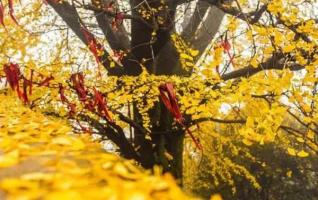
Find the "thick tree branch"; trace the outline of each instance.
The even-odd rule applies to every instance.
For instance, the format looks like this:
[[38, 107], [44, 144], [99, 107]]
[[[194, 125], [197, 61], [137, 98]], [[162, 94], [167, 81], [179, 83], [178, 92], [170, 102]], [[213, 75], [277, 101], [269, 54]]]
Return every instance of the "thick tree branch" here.
[[203, 52], [210, 43], [210, 42], [214, 37], [218, 30], [224, 17], [224, 12], [221, 11], [215, 7], [211, 7], [208, 11], [208, 13], [206, 19], [202, 21], [202, 23], [198, 30], [196, 30], [196, 31], [193, 38], [189, 41], [195, 49], [200, 50], [198, 51]]
[[[75, 7], [67, 2], [65, 1], [61, 1], [60, 3], [56, 3], [52, 1], [47, 1], [48, 3], [63, 20], [68, 26], [76, 35], [85, 45], [88, 45], [88, 41], [86, 41], [85, 37], [82, 31], [81, 30], [81, 22], [80, 17]], [[104, 67], [107, 69], [109, 74], [112, 75], [119, 75], [123, 74], [123, 69], [119, 66], [111, 68], [110, 63], [108, 57], [109, 54], [105, 51], [102, 59]]]
[[[154, 66], [154, 62], [158, 54], [162, 49], [170, 40], [170, 32], [174, 27], [174, 17], [176, 10], [175, 3], [166, 3], [166, 7], [163, 9], [158, 9], [163, 5], [159, 2], [148, 1], [138, 0], [131, 0], [132, 4], [130, 5], [133, 7], [137, 7], [143, 4], [146, 10], [150, 13], [150, 17], [146, 21], [153, 26], [148, 27], [139, 21], [135, 20], [131, 20], [131, 50], [130, 54], [136, 59], [136, 61], [127, 63], [127, 69], [131, 69], [131, 74], [138, 74], [135, 69], [141, 68], [139, 63], [142, 63], [151, 74], [156, 70]], [[134, 15], [142, 17], [142, 13], [139, 13], [137, 9], [134, 9], [132, 13]], [[153, 9], [159, 10], [159, 12], [153, 12]], [[159, 17], [162, 22], [160, 24], [158, 21]]]
[[[112, 49], [117, 51], [122, 50], [128, 50], [130, 45], [129, 42], [128, 34], [125, 29], [123, 25], [123, 24], [118, 25], [117, 30], [113, 32], [113, 27], [111, 26], [112, 22], [112, 18], [109, 17], [105, 12], [96, 10], [95, 12], [94, 10], [95, 16], [95, 17], [99, 26], [103, 32], [107, 41]], [[101, 1], [92, 1], [95, 6], [98, 7], [102, 7], [105, 5], [100, 5]]]
[[[220, 11], [215, 8], [209, 8], [209, 4], [205, 2], [199, 2], [196, 6], [195, 11], [192, 16], [190, 20], [184, 30], [182, 31], [181, 36], [193, 46], [193, 48], [203, 52], [209, 43], [214, 37], [220, 25], [224, 15], [223, 11]], [[156, 61], [156, 66], [155, 73], [161, 75], [161, 74], [168, 75], [177, 74], [182, 75], [186, 73], [181, 67], [178, 53], [175, 48], [173, 43], [169, 40], [165, 45], [160, 52]], [[204, 16], [208, 11], [208, 15], [204, 21], [202, 22]]]
[[[195, 7], [195, 9], [189, 21], [183, 22], [183, 29], [181, 35], [184, 39], [189, 40], [190, 40], [191, 37], [194, 37], [194, 35], [197, 30], [197, 29], [202, 22], [203, 19], [210, 6], [205, 2], [198, 2]], [[189, 14], [187, 10], [185, 14], [185, 15]]]
[[249, 65], [246, 67], [224, 74], [221, 78], [226, 81], [227, 80], [244, 77], [249, 77], [259, 72], [266, 70], [270, 70], [275, 69], [275, 70], [290, 69], [291, 71], [295, 71], [303, 69], [305, 67], [296, 63], [286, 63], [287, 58], [284, 57], [284, 54], [274, 54], [271, 58], [267, 59], [265, 62], [258, 64], [260, 65], [256, 68], [251, 65]]
[[75, 7], [67, 2], [65, 1], [61, 1], [60, 3], [56, 3], [52, 1], [47, 1], [48, 3], [62, 19], [68, 26], [84, 44], [88, 45], [88, 43], [85, 38], [84, 34], [81, 32], [81, 28], [80, 17]]

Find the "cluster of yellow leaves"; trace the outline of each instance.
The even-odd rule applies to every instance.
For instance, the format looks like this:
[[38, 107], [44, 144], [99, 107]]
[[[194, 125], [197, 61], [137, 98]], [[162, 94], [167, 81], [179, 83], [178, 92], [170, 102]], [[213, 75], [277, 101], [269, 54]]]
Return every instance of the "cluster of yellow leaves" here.
[[[0, 32], [1, 36], [0, 41], [0, 49], [1, 53], [0, 57], [0, 61], [1, 67], [3, 63], [8, 62], [8, 58], [26, 61], [33, 57], [36, 57], [31, 50], [33, 47], [39, 44], [39, 37], [38, 37], [27, 30], [29, 24], [25, 24], [21, 23], [21, 27], [18, 26], [11, 18], [8, 13], [8, 10], [6, 9], [8, 1], [2, 3], [5, 7], [3, 15], [4, 22], [5, 28], [0, 24]], [[29, 21], [35, 21], [39, 20], [40, 14], [39, 12], [40, 4], [39, 2], [34, 2], [23, 6], [23, 8], [16, 8], [14, 14], [17, 19], [22, 22]], [[13, 3], [15, 6], [18, 1], [13, 1]], [[19, 12], [23, 9], [23, 13]]]
[[280, 13], [284, 11], [283, 1], [281, 0], [277, 0], [275, 1], [271, 1], [271, 2], [268, 6], [268, 10], [272, 12], [270, 13], [276, 14]]
[[280, 125], [281, 125], [286, 114], [285, 108], [278, 105], [274, 105], [269, 108], [265, 102], [259, 102], [255, 101], [253, 102], [249, 102], [246, 106], [246, 110], [253, 110], [253, 113], [248, 113], [249, 116], [247, 117], [246, 126], [241, 128], [239, 132], [243, 137], [243, 143], [247, 145], [252, 145], [254, 141], [262, 144], [267, 143], [275, 141], [275, 138]]
[[40, 113], [32, 111], [22, 105], [16, 97], [0, 94], [0, 101], [5, 103], [1, 103], [0, 108], [0, 195], [1, 199], [5, 198], [12, 199], [104, 199], [188, 199], [177, 186], [172, 177], [168, 174], [161, 176], [157, 173], [151, 175], [133, 164], [131, 161], [124, 160], [115, 155], [110, 154], [101, 149], [101, 145], [97, 142], [92, 141], [91, 135], [78, 135], [72, 134], [71, 129], [64, 121], [54, 119], [50, 119]]
[[[204, 149], [203, 155], [197, 156], [200, 158], [195, 158], [185, 157], [185, 184], [187, 185], [187, 189], [192, 190], [199, 185], [206, 185], [202, 180], [196, 180], [196, 185], [191, 185], [193, 182], [193, 173], [199, 173], [202, 169], [203, 164], [201, 164], [201, 160], [197, 161], [198, 165], [194, 165], [196, 159], [208, 159], [208, 166], [210, 167], [206, 173], [212, 176], [212, 185], [218, 187], [221, 183], [225, 183], [231, 187], [234, 194], [237, 190], [234, 178], [238, 176], [245, 179], [256, 189], [260, 189], [261, 186], [256, 178], [243, 164], [238, 162], [235, 158], [246, 158], [255, 162], [256, 158], [251, 155], [249, 149], [244, 146], [235, 144], [233, 141], [240, 140], [239, 135], [233, 134], [232, 130], [223, 130], [226, 126], [217, 125], [212, 122], [204, 122], [199, 124], [198, 128], [191, 130], [200, 136], [200, 140], [205, 148]], [[190, 152], [195, 151], [191, 148], [187, 147], [186, 150]], [[206, 158], [202, 158], [201, 156], [206, 156]]]
[[197, 55], [198, 57], [199, 51], [197, 50], [195, 50], [189, 47], [191, 46], [185, 42], [179, 35], [175, 34], [174, 33], [171, 37], [176, 49], [178, 52], [180, 57], [180, 61], [183, 68], [184, 69], [187, 71], [191, 71], [191, 70], [195, 69], [196, 59]]
[[296, 155], [300, 157], [307, 157], [310, 155], [308, 153], [303, 150], [302, 150], [298, 152], [294, 149], [292, 148], [288, 148], [287, 151], [289, 155], [296, 156]]

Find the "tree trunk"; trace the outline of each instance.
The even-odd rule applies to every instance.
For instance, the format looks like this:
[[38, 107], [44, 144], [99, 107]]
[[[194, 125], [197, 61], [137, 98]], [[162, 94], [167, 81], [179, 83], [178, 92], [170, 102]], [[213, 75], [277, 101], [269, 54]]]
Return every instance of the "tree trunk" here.
[[179, 126], [177, 130], [173, 127], [174, 123], [174, 120], [169, 112], [162, 103], [158, 103], [155, 107], [159, 108], [151, 112], [151, 116], [160, 115], [159, 124], [154, 124], [152, 130], [153, 134], [152, 137], [152, 141], [155, 146], [154, 147], [153, 152], [155, 156], [155, 164], [162, 166], [164, 172], [170, 172], [178, 181], [180, 185], [182, 185], [183, 163], [183, 150], [184, 134], [185, 134], [184, 130]]
[[168, 152], [172, 155], [173, 159], [171, 163], [170, 171], [178, 181], [179, 185], [183, 186], [183, 148], [185, 132], [181, 130], [179, 132], [169, 135], [167, 139], [167, 148]]

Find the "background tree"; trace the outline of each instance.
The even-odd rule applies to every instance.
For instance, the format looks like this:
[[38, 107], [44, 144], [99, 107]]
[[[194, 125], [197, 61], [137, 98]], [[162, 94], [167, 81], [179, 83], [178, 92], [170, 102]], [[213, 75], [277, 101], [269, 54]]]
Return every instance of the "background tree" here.
[[[237, 156], [245, 156], [256, 162], [246, 146], [271, 143], [279, 145], [293, 156], [306, 157], [317, 152], [317, 89], [316, 58], [317, 26], [313, 13], [300, 11], [316, 4], [310, 1], [262, 1], [251, 3], [244, 1], [216, 1], [204, 0], [196, 1], [144, 0], [118, 1], [69, 1], [45, 0], [52, 9], [46, 10], [39, 1], [33, 5], [43, 8], [38, 13], [47, 23], [48, 19], [54, 21], [45, 27], [42, 20], [29, 21], [33, 14], [16, 16], [27, 31], [31, 33], [29, 37], [34, 38], [39, 33], [60, 41], [49, 54], [51, 64], [37, 65], [42, 55], [25, 58], [31, 52], [24, 52], [15, 47], [6, 46], [11, 38], [2, 38], [5, 56], [1, 58], [1, 63], [18, 62], [24, 67], [23, 80], [30, 80], [32, 70], [38, 73], [31, 82], [36, 82], [40, 89], [28, 99], [25, 103], [43, 110], [45, 113], [61, 117], [69, 117], [74, 126], [81, 131], [96, 133], [113, 142], [122, 156], [135, 160], [146, 168], [151, 168], [156, 164], [161, 165], [165, 171], [170, 171], [178, 178], [182, 177], [184, 141], [185, 136], [195, 135], [186, 146], [187, 155], [194, 155], [196, 159], [205, 153], [214, 159], [215, 182], [219, 176], [232, 181], [230, 173], [235, 173], [248, 179], [258, 189], [260, 185], [243, 164], [233, 158]], [[89, 56], [85, 56], [69, 29], [86, 45], [100, 67], [86, 67]], [[297, 128], [285, 121], [290, 116], [300, 124]], [[21, 36], [3, 30], [4, 34], [16, 37]], [[224, 14], [228, 16], [227, 21], [220, 27]], [[48, 15], [53, 11], [59, 15], [58, 19]], [[25, 88], [31, 88], [30, 84], [25, 84]], [[211, 139], [215, 146], [211, 149]], [[40, 31], [32, 33], [37, 27]], [[29, 23], [23, 23], [23, 17]], [[48, 33], [48, 26], [53, 34]], [[19, 53], [23, 56], [12, 56]]]

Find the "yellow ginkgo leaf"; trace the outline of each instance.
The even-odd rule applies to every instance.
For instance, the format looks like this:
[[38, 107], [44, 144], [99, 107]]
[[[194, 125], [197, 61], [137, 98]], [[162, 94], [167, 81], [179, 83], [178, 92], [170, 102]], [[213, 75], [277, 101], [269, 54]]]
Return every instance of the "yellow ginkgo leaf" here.
[[311, 112], [311, 107], [309, 105], [305, 104], [303, 106], [304, 111], [308, 113]]
[[315, 133], [313, 131], [309, 130], [307, 133], [307, 137], [310, 139], [314, 139], [314, 137]]
[[197, 50], [191, 50], [190, 52], [191, 56], [196, 57], [199, 53], [199, 51]]
[[256, 58], [255, 57], [251, 59], [253, 60], [250, 61], [250, 64], [253, 66], [251, 67], [258, 68], [258, 63]]
[[72, 145], [72, 139], [71, 141], [70, 137], [66, 136], [58, 136], [60, 137], [53, 138], [52, 143], [55, 144], [64, 145], [62, 146], [66, 145], [64, 146]]
[[254, 119], [251, 117], [247, 117], [246, 124], [247, 127], [253, 127], [254, 125]]
[[39, 187], [39, 182], [29, 181], [31, 180], [25, 180], [17, 178], [7, 178], [2, 180], [1, 180], [0, 184], [0, 188], [6, 191], [15, 191], [15, 190], [23, 188], [24, 190], [31, 189], [35, 189]]
[[21, 178], [25, 180], [52, 180], [54, 176], [53, 174], [40, 172], [32, 172], [34, 173], [30, 173], [22, 175]]
[[17, 164], [19, 161], [19, 151], [17, 150], [13, 150], [15, 151], [12, 151], [3, 155], [0, 155], [0, 167], [7, 167]]
[[111, 61], [113, 62], [110, 62], [110, 66], [111, 68], [115, 67], [115, 62]]
[[210, 198], [210, 200], [222, 200], [222, 196], [219, 194], [213, 194]]
[[301, 137], [299, 137], [298, 136], [297, 141], [302, 143], [306, 141]]
[[302, 150], [296, 154], [298, 155], [296, 156], [301, 157], [308, 157], [309, 155], [309, 153], [308, 153], [303, 150]]
[[181, 53], [180, 56], [180, 58], [188, 60], [193, 61], [193, 58], [190, 56], [184, 53]]
[[243, 139], [242, 141], [245, 145], [250, 146], [253, 144], [250, 140], [246, 139]]
[[186, 64], [185, 62], [186, 66], [190, 67], [194, 66], [194, 63], [192, 62], [186, 62]]
[[295, 46], [293, 45], [287, 45], [283, 47], [283, 49], [284, 53], [289, 53], [295, 49]]
[[286, 176], [290, 178], [292, 175], [292, 171], [290, 169], [289, 171], [287, 171], [286, 175], [288, 175]]
[[289, 155], [296, 156], [296, 150], [292, 148], [287, 148], [287, 151]]
[[74, 150], [80, 150], [84, 148], [85, 146], [85, 145], [80, 139], [67, 135], [63, 136], [60, 136], [55, 138], [54, 137], [52, 143], [55, 144], [57, 144], [65, 146], [69, 146]]

